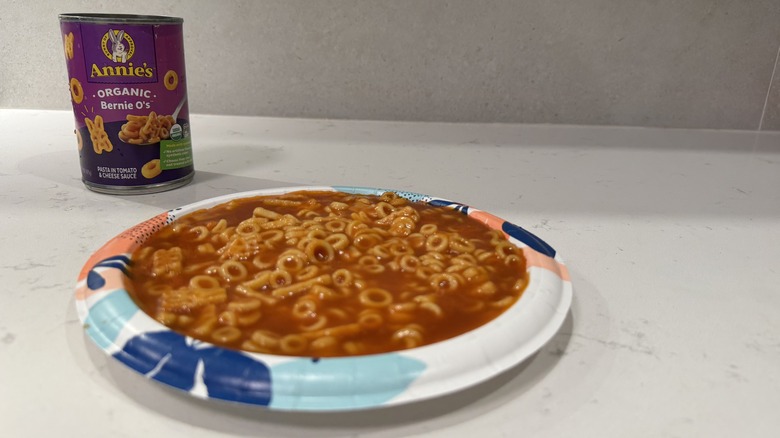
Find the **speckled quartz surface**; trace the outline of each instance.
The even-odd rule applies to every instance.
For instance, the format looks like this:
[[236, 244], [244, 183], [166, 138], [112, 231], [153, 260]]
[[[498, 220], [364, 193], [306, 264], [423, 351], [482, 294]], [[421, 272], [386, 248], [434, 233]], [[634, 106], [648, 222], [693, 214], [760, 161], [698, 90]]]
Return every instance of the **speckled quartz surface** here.
[[[240, 436], [396, 437], [401, 436], [591, 436], [614, 437], [735, 436], [774, 437], [780, 427], [780, 317], [780, 134], [763, 133], [551, 126], [431, 124], [242, 118], [195, 115], [192, 119], [197, 174], [192, 185], [155, 195], [116, 197], [89, 192], [81, 183], [70, 112], [0, 110], [0, 277], [0, 420], [5, 436], [185, 436], [189, 437]], [[136, 375], [103, 353], [86, 338], [75, 313], [73, 292], [76, 276], [90, 254], [122, 230], [168, 209], [218, 195], [245, 190], [302, 184], [371, 186], [422, 192], [472, 205], [524, 226], [552, 244], [567, 261], [574, 286], [574, 301], [568, 317], [554, 339], [531, 359], [483, 384], [431, 401], [385, 409], [334, 414], [283, 413], [192, 399]]]

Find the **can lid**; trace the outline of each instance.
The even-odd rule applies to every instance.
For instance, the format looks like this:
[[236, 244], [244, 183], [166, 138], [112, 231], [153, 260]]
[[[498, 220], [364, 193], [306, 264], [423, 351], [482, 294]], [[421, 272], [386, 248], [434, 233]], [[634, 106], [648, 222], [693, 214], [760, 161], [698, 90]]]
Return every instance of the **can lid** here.
[[59, 15], [59, 20], [63, 22], [76, 22], [99, 23], [107, 24], [112, 23], [152, 24], [160, 24], [183, 23], [183, 18], [177, 17], [150, 15], [118, 14], [92, 13], [64, 13]]

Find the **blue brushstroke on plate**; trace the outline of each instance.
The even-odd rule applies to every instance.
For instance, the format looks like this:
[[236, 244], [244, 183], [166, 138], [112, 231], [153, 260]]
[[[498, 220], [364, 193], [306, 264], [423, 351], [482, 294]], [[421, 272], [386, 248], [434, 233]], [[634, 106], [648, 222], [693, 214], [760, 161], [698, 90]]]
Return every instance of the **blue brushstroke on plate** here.
[[269, 369], [265, 364], [239, 352], [216, 347], [202, 342], [188, 340], [180, 334], [170, 331], [144, 333], [134, 337], [128, 341], [120, 352], [113, 354], [115, 358], [136, 371], [156, 380], [182, 390], [189, 391], [195, 386], [199, 361], [203, 364], [202, 382], [205, 386], [209, 397], [225, 400], [267, 406], [271, 399], [271, 378]]
[[518, 226], [508, 222], [504, 222], [502, 226], [503, 231], [512, 237], [524, 243], [536, 251], [552, 258], [556, 256], [556, 251], [548, 244], [530, 232]]
[[120, 269], [124, 275], [128, 275], [128, 266], [131, 260], [126, 256], [120, 255], [118, 256], [113, 256], [105, 259], [96, 264], [88, 273], [86, 282], [87, 286], [90, 290], [97, 290], [105, 286], [106, 282], [103, 276], [94, 269], [99, 267]]
[[326, 358], [318, 360], [306, 359], [299, 359], [273, 366], [271, 370], [274, 377], [275, 392], [270, 407], [281, 409], [298, 409], [333, 410], [372, 407], [382, 405], [405, 391], [408, 387], [427, 368], [424, 362], [398, 354], [386, 354], [345, 358]]
[[431, 205], [441, 207], [448, 207], [454, 210], [462, 213], [467, 215], [469, 212], [469, 207], [465, 205], [450, 201], [439, 199], [433, 199], [428, 202]]
[[89, 309], [89, 313], [84, 321], [84, 325], [87, 333], [103, 350], [112, 344], [127, 323], [139, 310], [137, 306], [130, 297], [127, 291], [120, 289], [109, 294], [96, 303]]
[[105, 286], [106, 282], [104, 278], [98, 273], [93, 269], [88, 272], [87, 277], [87, 282], [86, 280], [87, 287], [91, 290], [97, 290]]

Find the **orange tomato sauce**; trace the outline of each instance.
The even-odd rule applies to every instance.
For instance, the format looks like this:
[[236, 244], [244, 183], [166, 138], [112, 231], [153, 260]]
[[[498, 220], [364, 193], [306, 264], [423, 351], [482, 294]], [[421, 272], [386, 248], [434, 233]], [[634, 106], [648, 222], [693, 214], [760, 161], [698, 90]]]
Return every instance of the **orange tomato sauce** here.
[[423, 346], [461, 335], [494, 319], [518, 300], [527, 283], [526, 265], [521, 250], [507, 240], [503, 234], [452, 209], [411, 202], [390, 192], [377, 196], [324, 191], [300, 191], [283, 195], [243, 198], [183, 216], [150, 237], [132, 256], [130, 295], [146, 313], [177, 332], [227, 348], [271, 354], [322, 357], [374, 354]]

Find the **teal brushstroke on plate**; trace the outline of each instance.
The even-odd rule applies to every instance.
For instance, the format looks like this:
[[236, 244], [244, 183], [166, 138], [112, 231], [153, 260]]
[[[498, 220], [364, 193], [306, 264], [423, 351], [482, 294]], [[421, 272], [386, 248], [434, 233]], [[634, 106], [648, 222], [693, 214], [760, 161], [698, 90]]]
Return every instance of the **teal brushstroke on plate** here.
[[351, 194], [368, 195], [380, 195], [387, 191], [382, 189], [363, 187], [341, 186], [333, 186], [334, 189], [338, 191]]
[[122, 330], [139, 309], [125, 290], [120, 289], [111, 293], [99, 301], [89, 309], [89, 313], [84, 322], [85, 329], [88, 335], [95, 341], [98, 346], [104, 350], [112, 344]]
[[411, 192], [391, 190], [392, 189], [382, 189], [363, 187], [339, 186], [333, 186], [334, 189], [341, 192], [360, 195], [373, 195], [380, 196], [386, 192], [393, 191], [397, 195], [413, 202], [426, 202], [431, 198], [427, 195]]
[[317, 410], [333, 410], [363, 408], [383, 405], [405, 391], [420, 375], [427, 368], [424, 362], [397, 354], [374, 355], [349, 358], [328, 358], [319, 360], [301, 359], [277, 365], [271, 368], [271, 378], [274, 389], [270, 407], [278, 409]]

